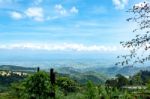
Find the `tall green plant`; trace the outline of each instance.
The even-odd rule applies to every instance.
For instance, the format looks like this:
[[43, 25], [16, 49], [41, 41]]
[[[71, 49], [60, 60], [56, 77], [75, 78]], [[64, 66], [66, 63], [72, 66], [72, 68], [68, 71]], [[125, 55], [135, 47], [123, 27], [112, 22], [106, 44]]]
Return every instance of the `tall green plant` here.
[[86, 94], [86, 98], [89, 99], [95, 99], [96, 97], [96, 88], [94, 84], [90, 81], [87, 82]]
[[28, 97], [26, 98], [33, 99], [47, 99], [49, 98], [50, 88], [50, 80], [48, 74], [45, 72], [40, 71], [31, 76], [26, 80], [25, 87], [25, 92], [26, 92]]

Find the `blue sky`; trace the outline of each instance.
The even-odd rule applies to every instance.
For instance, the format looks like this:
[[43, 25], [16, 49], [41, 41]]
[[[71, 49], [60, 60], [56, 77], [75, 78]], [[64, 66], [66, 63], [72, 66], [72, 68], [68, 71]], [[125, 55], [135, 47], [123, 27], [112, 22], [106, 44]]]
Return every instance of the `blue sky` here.
[[144, 0], [0, 0], [0, 50], [14, 50], [14, 51], [18, 50], [31, 51], [29, 50], [42, 51], [55, 52], [59, 51], [64, 53], [69, 50], [69, 51], [85, 53], [108, 52], [114, 52], [122, 51], [119, 44], [120, 41], [124, 41], [132, 38], [134, 35], [132, 32], [133, 27], [134, 27], [132, 23], [126, 22], [126, 19], [131, 16], [126, 11], [134, 5]]

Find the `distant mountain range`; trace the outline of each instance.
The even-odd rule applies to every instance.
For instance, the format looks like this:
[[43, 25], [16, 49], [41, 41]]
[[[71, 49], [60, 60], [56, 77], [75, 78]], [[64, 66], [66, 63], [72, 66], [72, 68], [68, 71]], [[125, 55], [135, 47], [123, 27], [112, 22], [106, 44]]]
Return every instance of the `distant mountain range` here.
[[[146, 70], [150, 71], [150, 67], [138, 67], [128, 66], [124, 67], [115, 66], [111, 67], [91, 67], [83, 68], [67, 67], [58, 67], [54, 68], [57, 73], [64, 75], [66, 75], [79, 82], [84, 84], [89, 80], [93, 81], [95, 83], [103, 83], [108, 79], [115, 76], [115, 75], [120, 74], [124, 75], [125, 76], [131, 76], [140, 71], [141, 70]], [[24, 67], [20, 66], [8, 65], [1, 65], [0, 68], [0, 70], [4, 70], [19, 71], [23, 71], [27, 72], [30, 71], [35, 72], [36, 70], [36, 68]], [[50, 71], [45, 69], [45, 71], [49, 72]]]
[[36, 68], [26, 67], [19, 66], [9, 65], [0, 65], [0, 70], [4, 70], [17, 71], [36, 71]]
[[114, 66], [110, 67], [89, 67], [82, 69], [84, 68], [79, 69], [81, 68], [66, 67], [56, 68], [59, 72], [64, 73], [73, 74], [75, 72], [85, 73], [90, 72], [104, 75], [109, 77], [113, 77], [118, 74], [121, 74], [127, 76], [131, 76], [140, 71], [141, 70], [146, 70], [150, 71], [150, 66], [148, 67], [143, 67], [129, 66], [123, 66], [125, 67], [117, 66]]
[[90, 70], [96, 72], [104, 74], [110, 77], [114, 76], [118, 74], [121, 74], [127, 76], [131, 76], [140, 71], [141, 70], [146, 70], [150, 71], [150, 66], [148, 67], [143, 67], [129, 66], [123, 66], [125, 67], [121, 66], [123, 67], [119, 66], [114, 66], [112, 67], [105, 67], [107, 68], [103, 67], [97, 67], [93, 68], [91, 67], [86, 69], [88, 72]]
[[112, 67], [90, 67], [82, 69], [70, 67], [62, 67], [56, 68], [56, 71], [63, 74], [67, 74], [71, 76], [73, 78], [77, 80], [81, 83], [85, 83], [86, 81], [91, 80], [94, 82], [98, 83], [102, 83], [106, 81], [108, 79], [114, 77], [118, 74], [121, 74], [125, 76], [131, 76], [142, 70], [146, 70], [150, 71], [150, 67], [140, 67], [126, 66], [124, 67], [114, 66]]
[[61, 68], [56, 68], [56, 72], [64, 74], [66, 74], [72, 78], [73, 79], [83, 84], [87, 83], [88, 80], [90, 80], [94, 82], [96, 84], [103, 83], [109, 78], [103, 74], [94, 72], [95, 71], [85, 71], [71, 67], [63, 67]]

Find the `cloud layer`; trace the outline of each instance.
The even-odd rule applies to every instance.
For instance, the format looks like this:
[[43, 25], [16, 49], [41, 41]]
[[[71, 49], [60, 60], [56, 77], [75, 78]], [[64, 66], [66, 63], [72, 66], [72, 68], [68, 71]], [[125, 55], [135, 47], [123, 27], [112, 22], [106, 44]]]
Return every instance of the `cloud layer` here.
[[54, 51], [70, 51], [85, 52], [96, 52], [94, 51], [101, 52], [106, 52], [111, 51], [109, 52], [116, 51], [122, 50], [122, 48], [120, 47], [115, 46], [111, 46], [95, 45], [90, 45], [78, 44], [72, 43], [74, 44], [69, 43], [57, 44], [52, 44], [44, 43], [46, 44], [38, 43], [39, 44], [35, 43], [21, 43], [19, 44], [0, 44], [0, 49], [11, 50], [17, 50], [15, 49], [24, 50], [39, 50]]

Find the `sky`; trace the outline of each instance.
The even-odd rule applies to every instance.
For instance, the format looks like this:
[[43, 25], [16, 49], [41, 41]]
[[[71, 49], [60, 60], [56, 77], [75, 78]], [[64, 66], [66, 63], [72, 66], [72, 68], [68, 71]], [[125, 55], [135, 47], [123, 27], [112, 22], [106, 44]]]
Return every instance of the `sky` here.
[[33, 52], [36, 53], [34, 58], [36, 58], [37, 53], [57, 53], [59, 58], [60, 52], [62, 57], [66, 54], [71, 53], [71, 57], [74, 57], [76, 55], [82, 56], [85, 52], [93, 56], [102, 53], [116, 53], [124, 51], [120, 46], [119, 42], [129, 40], [135, 36], [132, 32], [134, 28], [133, 23], [126, 22], [126, 19], [132, 16], [128, 13], [126, 11], [134, 5], [144, 0], [0, 0], [0, 40], [1, 60], [4, 57], [8, 57], [13, 56], [11, 59], [18, 57], [18, 54], [24, 54], [21, 56], [29, 55]]

